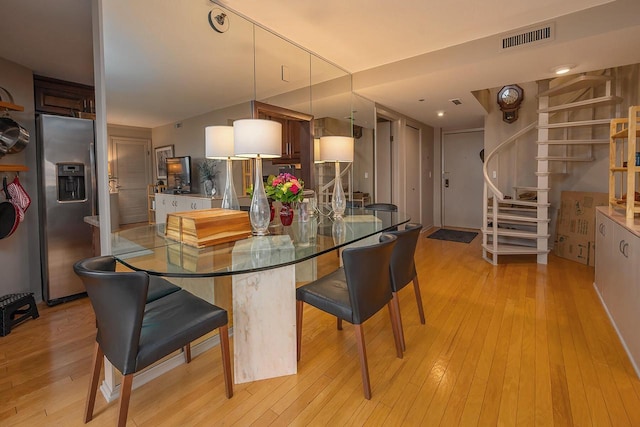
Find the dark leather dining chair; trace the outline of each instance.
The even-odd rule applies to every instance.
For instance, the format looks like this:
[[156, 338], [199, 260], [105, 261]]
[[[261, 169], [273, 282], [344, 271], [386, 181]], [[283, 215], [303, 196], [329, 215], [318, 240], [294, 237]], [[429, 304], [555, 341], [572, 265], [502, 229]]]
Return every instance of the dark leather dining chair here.
[[[146, 300], [147, 303], [151, 302], [177, 291], [181, 290], [181, 288], [158, 276], [149, 275], [149, 285]], [[101, 271], [106, 271], [115, 272], [116, 268], [116, 259], [112, 256], [99, 257], [101, 260]]]
[[425, 324], [425, 318], [414, 257], [418, 239], [422, 228], [422, 224], [410, 223], [406, 225], [404, 230], [387, 232], [397, 237], [397, 242], [394, 248], [391, 259], [391, 281], [393, 298], [392, 301], [395, 307], [403, 351], [406, 350], [398, 294], [400, 290], [410, 283], [413, 283], [421, 324]]
[[386, 305], [389, 310], [394, 337], [397, 357], [402, 358], [401, 344], [396, 322], [395, 309], [391, 303], [392, 295], [391, 291], [390, 264], [393, 248], [397, 238], [389, 234], [383, 234], [380, 238], [380, 243], [369, 246], [345, 249], [342, 254], [344, 267], [322, 278], [296, 289], [297, 343], [297, 357], [300, 361], [303, 310], [304, 302], [354, 325], [356, 340], [359, 352], [364, 395], [366, 399], [372, 398], [362, 324]]
[[365, 209], [384, 211], [392, 211], [394, 212], [398, 210], [397, 206], [395, 204], [387, 203], [372, 203], [374, 204], [369, 204], [364, 206]]
[[[364, 206], [365, 210], [366, 209], [377, 211], [396, 212], [397, 212], [398, 208], [395, 204], [387, 203], [372, 203], [374, 204], [369, 204]], [[388, 230], [392, 231], [397, 231], [398, 229], [397, 227], [393, 227]]]
[[82, 260], [74, 264], [74, 271], [82, 279], [96, 316], [98, 327], [89, 389], [85, 409], [85, 423], [92, 420], [103, 355], [124, 375], [120, 389], [118, 426], [125, 426], [134, 374], [207, 333], [219, 328], [226, 395], [229, 399], [233, 394], [228, 334], [228, 318], [226, 310], [211, 304], [183, 290], [177, 291], [146, 304], [150, 278], [146, 272], [114, 272], [109, 270], [112, 257], [96, 257]]

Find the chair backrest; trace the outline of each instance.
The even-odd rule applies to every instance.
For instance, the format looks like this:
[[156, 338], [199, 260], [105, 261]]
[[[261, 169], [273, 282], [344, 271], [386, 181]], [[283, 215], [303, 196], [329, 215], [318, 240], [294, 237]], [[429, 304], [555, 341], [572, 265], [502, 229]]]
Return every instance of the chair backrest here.
[[399, 290], [413, 280], [417, 273], [416, 272], [414, 257], [418, 239], [422, 228], [422, 224], [410, 223], [406, 225], [404, 230], [387, 232], [397, 237], [397, 242], [391, 258], [391, 273], [392, 287], [394, 292]]
[[115, 260], [111, 255], [80, 260], [74, 266], [74, 271], [82, 279], [96, 316], [98, 331], [96, 339], [107, 358], [124, 375], [135, 372], [136, 358], [138, 351], [149, 281], [148, 275], [143, 272], [114, 272], [115, 266]]
[[381, 309], [391, 300], [392, 296], [390, 273], [390, 262], [393, 249], [397, 238], [389, 234], [383, 234], [380, 238], [380, 243], [369, 246], [345, 249], [342, 255], [346, 280], [353, 312], [353, 324], [361, 324]]
[[364, 206], [365, 209], [377, 210], [382, 211], [394, 211], [394, 212], [398, 210], [397, 206], [395, 204], [387, 203], [372, 203], [374, 204], [369, 204]]

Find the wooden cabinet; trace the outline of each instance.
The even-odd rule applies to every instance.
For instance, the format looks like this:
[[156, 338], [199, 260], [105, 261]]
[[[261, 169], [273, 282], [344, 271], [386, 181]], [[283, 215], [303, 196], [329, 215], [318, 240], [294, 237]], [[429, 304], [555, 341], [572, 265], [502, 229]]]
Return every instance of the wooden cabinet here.
[[76, 83], [70, 82], [39, 76], [34, 76], [34, 85], [35, 109], [36, 113], [54, 114], [57, 115], [95, 119], [95, 92], [93, 87]]
[[282, 124], [282, 153], [280, 158], [272, 159], [272, 164], [299, 164], [301, 169], [300, 176], [304, 181], [307, 188], [313, 188], [315, 184], [313, 150], [313, 116], [303, 113], [263, 103], [256, 101], [252, 101], [253, 113], [254, 118], [266, 119], [276, 121]]
[[633, 106], [629, 108], [628, 118], [613, 119], [610, 126], [609, 183], [609, 193], [610, 205], [614, 207], [624, 207], [627, 217], [632, 219], [636, 213], [640, 213], [640, 201], [636, 201], [636, 196], [640, 175], [640, 167], [637, 160], [637, 153], [640, 153], [640, 127], [639, 106]]
[[637, 372], [640, 361], [640, 336], [636, 330], [640, 320], [640, 270], [640, 264], [638, 260], [640, 256], [640, 221], [633, 223], [633, 232], [628, 228], [630, 223], [623, 214], [610, 208], [598, 208], [596, 215], [596, 251], [595, 284], [599, 294]]

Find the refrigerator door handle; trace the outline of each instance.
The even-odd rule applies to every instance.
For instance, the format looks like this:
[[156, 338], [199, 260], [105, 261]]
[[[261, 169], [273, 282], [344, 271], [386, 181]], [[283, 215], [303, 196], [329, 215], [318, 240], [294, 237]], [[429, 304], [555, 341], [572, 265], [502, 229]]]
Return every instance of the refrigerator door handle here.
[[89, 146], [90, 169], [91, 173], [91, 206], [92, 216], [97, 215], [97, 168], [95, 156], [95, 145], [92, 141]]

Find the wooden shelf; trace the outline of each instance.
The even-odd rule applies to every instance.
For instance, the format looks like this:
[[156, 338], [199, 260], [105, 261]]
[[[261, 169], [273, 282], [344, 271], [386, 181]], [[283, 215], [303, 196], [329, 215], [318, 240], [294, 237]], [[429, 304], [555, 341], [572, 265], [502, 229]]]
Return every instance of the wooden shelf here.
[[155, 195], [159, 192], [163, 192], [167, 187], [163, 185], [155, 185], [151, 184], [147, 186], [148, 210], [148, 220], [149, 224], [156, 224]]
[[28, 171], [28, 167], [24, 165], [10, 164], [0, 164], [0, 171], [7, 172], [17, 172]]
[[[609, 197], [611, 206], [625, 208], [627, 218], [633, 219], [636, 213], [640, 213], [640, 206], [638, 202], [631, 203], [626, 200], [634, 200], [638, 182], [636, 174], [640, 172], [640, 167], [636, 165], [636, 153], [640, 150], [640, 146], [637, 141], [640, 136], [640, 116], [640, 106], [631, 106], [629, 109], [628, 118], [613, 119], [610, 123], [609, 181]], [[616, 179], [615, 172], [623, 172], [622, 179]], [[625, 162], [629, 167], [624, 167]], [[622, 199], [623, 194], [627, 199]]]
[[16, 111], [20, 111], [20, 112], [24, 111], [24, 107], [22, 106], [7, 102], [1, 101], [0, 102], [0, 108], [8, 110]]

